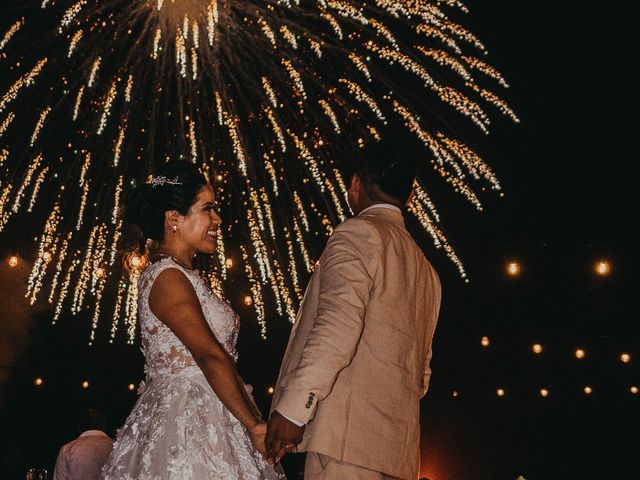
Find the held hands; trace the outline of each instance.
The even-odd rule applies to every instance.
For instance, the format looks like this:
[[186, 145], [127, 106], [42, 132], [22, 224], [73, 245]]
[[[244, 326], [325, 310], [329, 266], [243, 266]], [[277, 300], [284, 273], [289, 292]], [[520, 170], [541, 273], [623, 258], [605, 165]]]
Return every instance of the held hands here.
[[257, 423], [253, 427], [248, 428], [248, 432], [250, 436], [252, 442], [257, 451], [265, 458], [267, 458], [267, 454], [265, 444], [265, 439], [267, 431], [267, 423], [262, 421]]
[[266, 437], [266, 449], [267, 457], [277, 463], [287, 452], [296, 452], [298, 444], [302, 441], [305, 428], [304, 426], [298, 426], [288, 420], [278, 412], [274, 411], [271, 416], [269, 422]]

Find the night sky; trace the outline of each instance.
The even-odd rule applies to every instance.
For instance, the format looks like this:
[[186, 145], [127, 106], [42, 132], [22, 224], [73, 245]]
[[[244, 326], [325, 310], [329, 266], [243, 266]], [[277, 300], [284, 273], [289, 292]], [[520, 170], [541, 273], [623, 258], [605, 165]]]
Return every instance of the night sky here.
[[[450, 194], [439, 205], [449, 237], [465, 264], [471, 283], [465, 284], [445, 256], [425, 242], [424, 251], [439, 272], [443, 286], [443, 305], [435, 341], [431, 390], [423, 402], [423, 473], [431, 480], [514, 480], [521, 474], [526, 480], [639, 478], [638, 439], [640, 396], [629, 393], [632, 385], [640, 386], [640, 328], [636, 273], [640, 265], [635, 247], [638, 231], [639, 153], [637, 80], [632, 74], [637, 44], [629, 11], [592, 0], [580, 2], [469, 1], [468, 27], [480, 37], [491, 52], [490, 61], [500, 69], [512, 86], [506, 96], [522, 121], [519, 126], [496, 118], [490, 137], [471, 138], [502, 180], [505, 198], [487, 195], [483, 213]], [[15, 341], [24, 346], [22, 355], [3, 367], [0, 406], [0, 478], [22, 478], [27, 466], [52, 466], [59, 447], [75, 437], [75, 414], [86, 405], [99, 405], [108, 411], [111, 435], [122, 424], [136, 397], [126, 387], [142, 380], [142, 354], [121, 340], [108, 345], [106, 330], [98, 333], [96, 345], [87, 348], [89, 315], [63, 317], [58, 326], [50, 326], [50, 310], [34, 309]], [[253, 314], [231, 290], [230, 300], [243, 317], [239, 368], [246, 381], [254, 385], [258, 401], [266, 411], [269, 400], [267, 389], [275, 380], [290, 326], [286, 320], [273, 320], [268, 342], [260, 340]], [[1, 305], [5, 316], [23, 300], [18, 290], [5, 289], [7, 275], [26, 275], [26, 270], [9, 270], [3, 261], [0, 278], [4, 278]], [[611, 263], [611, 274], [601, 278], [594, 273], [594, 264], [603, 258]], [[19, 245], [0, 236], [2, 258], [19, 249]], [[504, 273], [507, 262], [519, 261], [523, 272], [513, 279]], [[293, 479], [300, 459], [288, 459], [287, 466]], [[531, 353], [534, 342], [544, 346], [541, 356]], [[631, 363], [622, 364], [620, 354], [630, 353]], [[578, 347], [586, 351], [581, 361], [573, 354]], [[45, 379], [41, 388], [33, 386], [36, 376]], [[543, 386], [551, 393], [545, 399], [538, 393]], [[79, 386], [85, 379], [92, 383], [86, 391]], [[489, 337], [489, 347], [480, 345], [482, 336]], [[592, 386], [592, 395], [583, 393], [584, 386]], [[238, 293], [244, 289], [243, 281], [238, 277]], [[497, 388], [504, 388], [504, 398], [496, 395]]]

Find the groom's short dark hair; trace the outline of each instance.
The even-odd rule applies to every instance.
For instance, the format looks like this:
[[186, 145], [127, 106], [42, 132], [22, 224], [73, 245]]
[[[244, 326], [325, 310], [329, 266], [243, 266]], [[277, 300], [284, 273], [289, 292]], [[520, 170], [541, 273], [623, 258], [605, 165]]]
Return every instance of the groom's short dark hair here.
[[106, 430], [106, 416], [104, 412], [100, 409], [96, 408], [89, 408], [81, 413], [78, 424], [79, 427], [82, 432], [89, 430]]
[[384, 133], [380, 140], [373, 140], [364, 147], [352, 173], [357, 173], [367, 194], [374, 200], [391, 202], [403, 206], [411, 193], [417, 169], [417, 159], [423, 147], [414, 135], [405, 131], [392, 131]]

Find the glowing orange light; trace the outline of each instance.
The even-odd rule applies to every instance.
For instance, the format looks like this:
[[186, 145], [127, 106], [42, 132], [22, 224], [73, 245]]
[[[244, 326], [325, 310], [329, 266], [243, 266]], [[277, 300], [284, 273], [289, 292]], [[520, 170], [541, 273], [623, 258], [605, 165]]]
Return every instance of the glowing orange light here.
[[222, 181], [224, 177], [222, 176], [224, 175], [218, 174], [216, 177], [216, 178], [218, 181]]
[[8, 262], [9, 266], [13, 268], [17, 266], [18, 264], [18, 257], [16, 256], [11, 256]]
[[455, 389], [452, 393], [453, 398], [454, 397], [458, 397], [459, 395], [458, 391], [456, 390]]
[[243, 301], [246, 306], [251, 306], [253, 302], [252, 297], [248, 295], [244, 297]]
[[635, 395], [638, 394], [639, 389], [638, 388], [637, 386], [633, 386], [630, 388], [630, 392]]
[[148, 257], [140, 254], [136, 252], [129, 252], [124, 255], [123, 262], [126, 269], [131, 273], [140, 273], [147, 266], [148, 262]]
[[134, 391], [135, 389], [135, 385], [132, 383], [128, 385], [128, 390], [130, 391]]
[[487, 336], [483, 336], [481, 340], [481, 345], [484, 347], [488, 347], [490, 345], [490, 341], [488, 337]]
[[543, 397], [548, 397], [549, 395], [549, 390], [545, 388], [541, 388], [543, 389], [540, 389], [540, 395]]
[[232, 258], [227, 258], [225, 261], [225, 266], [228, 270], [229, 269], [233, 268], [234, 263]]
[[576, 358], [581, 359], [583, 359], [584, 358], [586, 354], [585, 350], [581, 349], [577, 349], [575, 352], [575, 354]]
[[595, 266], [595, 270], [597, 274], [601, 276], [605, 276], [609, 274], [611, 269], [610, 263], [608, 261], [602, 260], [598, 262], [597, 262]]
[[89, 383], [89, 382], [85, 380], [85, 381], [81, 382], [83, 383], [81, 384], [83, 389], [88, 389], [90, 384]]
[[96, 270], [96, 277], [101, 278], [105, 276], [106, 272], [104, 268], [100, 267], [99, 266]]
[[627, 353], [623, 353], [622, 355], [621, 353], [620, 360], [624, 363], [629, 363], [631, 360], [631, 355]]
[[41, 378], [36, 378], [34, 382], [36, 386], [40, 386], [43, 385], [43, 379]]
[[532, 349], [535, 354], [539, 354], [542, 353], [543, 349], [542, 345], [540, 344], [534, 344], [532, 347]]
[[496, 392], [499, 397], [503, 397], [505, 394], [505, 390], [501, 388], [497, 389], [497, 392]]
[[590, 395], [593, 391], [593, 389], [589, 386], [585, 386], [584, 389], [584, 393], [588, 395]]
[[511, 276], [518, 276], [521, 270], [519, 263], [513, 261], [507, 264], [507, 273]]
[[267, 389], [268, 394], [271, 395], [274, 393], [274, 388], [275, 387], [271, 386]]

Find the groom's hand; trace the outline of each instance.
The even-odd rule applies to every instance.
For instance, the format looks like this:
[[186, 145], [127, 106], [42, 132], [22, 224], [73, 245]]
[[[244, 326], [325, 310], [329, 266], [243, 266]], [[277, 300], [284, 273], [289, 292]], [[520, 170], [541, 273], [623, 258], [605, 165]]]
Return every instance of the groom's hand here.
[[274, 411], [271, 416], [268, 424], [266, 442], [267, 456], [275, 462], [279, 461], [287, 452], [297, 451], [297, 446], [302, 440], [305, 426], [298, 426], [288, 420], [278, 412]]

